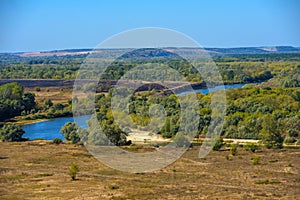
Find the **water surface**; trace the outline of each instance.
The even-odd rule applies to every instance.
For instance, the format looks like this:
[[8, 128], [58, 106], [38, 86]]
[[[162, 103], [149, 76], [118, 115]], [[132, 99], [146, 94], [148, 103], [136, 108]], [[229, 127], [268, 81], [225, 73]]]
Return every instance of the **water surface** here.
[[[74, 121], [73, 117], [67, 117], [63, 118], [58, 118], [40, 122], [32, 123], [34, 124], [23, 125], [23, 129], [25, 133], [22, 138], [28, 138], [31, 140], [38, 138], [49, 140], [53, 140], [55, 138], [59, 138], [63, 140], [64, 140], [63, 134], [60, 131], [61, 128], [65, 123], [70, 122], [74, 122]], [[85, 128], [87, 128], [87, 124], [86, 121], [92, 116], [89, 115], [85, 116], [81, 116], [76, 118], [76, 121], [80, 127]]]

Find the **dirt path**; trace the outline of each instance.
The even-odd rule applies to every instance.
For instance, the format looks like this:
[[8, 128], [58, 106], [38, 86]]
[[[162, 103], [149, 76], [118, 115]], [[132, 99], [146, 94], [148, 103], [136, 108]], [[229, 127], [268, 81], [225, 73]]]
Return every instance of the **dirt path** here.
[[232, 141], [232, 143], [258, 143], [259, 141], [260, 140], [248, 139], [222, 139], [226, 142]]
[[132, 130], [127, 137], [127, 140], [130, 140], [135, 143], [144, 143], [161, 142], [169, 142], [170, 140], [171, 139], [166, 139], [162, 138], [159, 134], [155, 134], [151, 135], [149, 131], [144, 131], [137, 129], [132, 129]]

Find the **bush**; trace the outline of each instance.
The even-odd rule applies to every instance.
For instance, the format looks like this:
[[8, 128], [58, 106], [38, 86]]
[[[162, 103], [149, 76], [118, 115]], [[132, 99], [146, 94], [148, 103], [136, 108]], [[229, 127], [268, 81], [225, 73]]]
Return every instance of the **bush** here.
[[284, 143], [286, 144], [290, 144], [296, 142], [296, 139], [293, 137], [288, 137], [284, 139]]
[[79, 171], [79, 166], [73, 163], [70, 165], [69, 172], [70, 175], [72, 180], [76, 180], [76, 176]]
[[80, 140], [79, 134], [78, 134], [80, 127], [74, 122], [67, 122], [61, 129], [61, 131], [63, 134], [66, 140], [71, 141], [71, 143], [75, 144], [79, 142]]
[[245, 149], [246, 151], [250, 151], [254, 153], [258, 148], [258, 146], [256, 144], [252, 143], [248, 143], [247, 145], [246, 143]]
[[49, 99], [45, 99], [44, 101], [44, 105], [48, 108], [52, 106], [53, 104], [51, 100]]
[[254, 165], [258, 165], [260, 161], [260, 156], [256, 155], [254, 155], [254, 157], [253, 155], [251, 159], [252, 161], [253, 166]]
[[163, 132], [162, 135], [163, 138], [170, 138], [174, 135], [170, 132]]
[[240, 144], [232, 144], [230, 150], [230, 154], [234, 156], [237, 154], [237, 149], [239, 145]]
[[56, 139], [53, 139], [52, 143], [53, 141], [53, 144], [60, 144], [64, 142], [59, 138], [54, 138]]
[[216, 151], [220, 150], [222, 147], [223, 145], [224, 147], [224, 142], [222, 137], [217, 137], [214, 139], [215, 143], [213, 147], [213, 150]]
[[41, 90], [40, 87], [35, 87], [35, 91], [38, 92], [42, 91]]
[[24, 140], [22, 138], [22, 135], [26, 132], [20, 127], [22, 126], [16, 125], [4, 125], [0, 130], [0, 140], [4, 142], [9, 142], [20, 141]]
[[289, 129], [288, 132], [289, 136], [292, 137], [297, 137], [298, 135], [298, 133], [293, 129]]

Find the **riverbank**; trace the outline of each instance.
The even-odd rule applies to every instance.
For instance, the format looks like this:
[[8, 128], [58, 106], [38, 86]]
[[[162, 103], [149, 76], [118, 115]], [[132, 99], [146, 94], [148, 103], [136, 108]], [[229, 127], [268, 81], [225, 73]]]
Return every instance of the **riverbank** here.
[[27, 120], [24, 119], [19, 121], [13, 122], [7, 122], [3, 124], [16, 125], [27, 125], [36, 123], [41, 122], [47, 121], [50, 119], [43, 119]]
[[67, 118], [72, 117], [72, 114], [65, 115], [54, 117], [47, 117], [46, 114], [39, 114], [42, 116], [46, 116], [40, 118], [34, 119], [33, 115], [21, 116], [17, 116], [13, 118], [6, 122], [2, 122], [2, 124], [12, 124], [23, 125], [27, 125], [36, 123], [41, 122], [52, 120], [58, 119], [61, 118]]

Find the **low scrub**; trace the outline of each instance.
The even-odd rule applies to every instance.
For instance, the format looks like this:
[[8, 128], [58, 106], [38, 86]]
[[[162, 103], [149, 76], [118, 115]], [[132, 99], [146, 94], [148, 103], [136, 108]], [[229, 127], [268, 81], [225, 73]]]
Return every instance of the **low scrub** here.
[[240, 144], [232, 144], [230, 148], [230, 154], [234, 156], [237, 154], [237, 149], [239, 145]]
[[252, 156], [251, 161], [252, 159], [252, 164], [254, 165], [258, 165], [260, 162], [260, 157], [261, 156], [256, 155]]
[[250, 151], [254, 153], [257, 149], [258, 151], [258, 146], [256, 144], [252, 143], [249, 143], [245, 145], [245, 149], [246, 151]]
[[59, 138], [54, 138], [56, 139], [53, 139], [52, 143], [53, 141], [53, 144], [60, 144], [64, 142]]
[[293, 137], [288, 137], [284, 139], [284, 143], [287, 144], [291, 144], [296, 142], [296, 139]]

